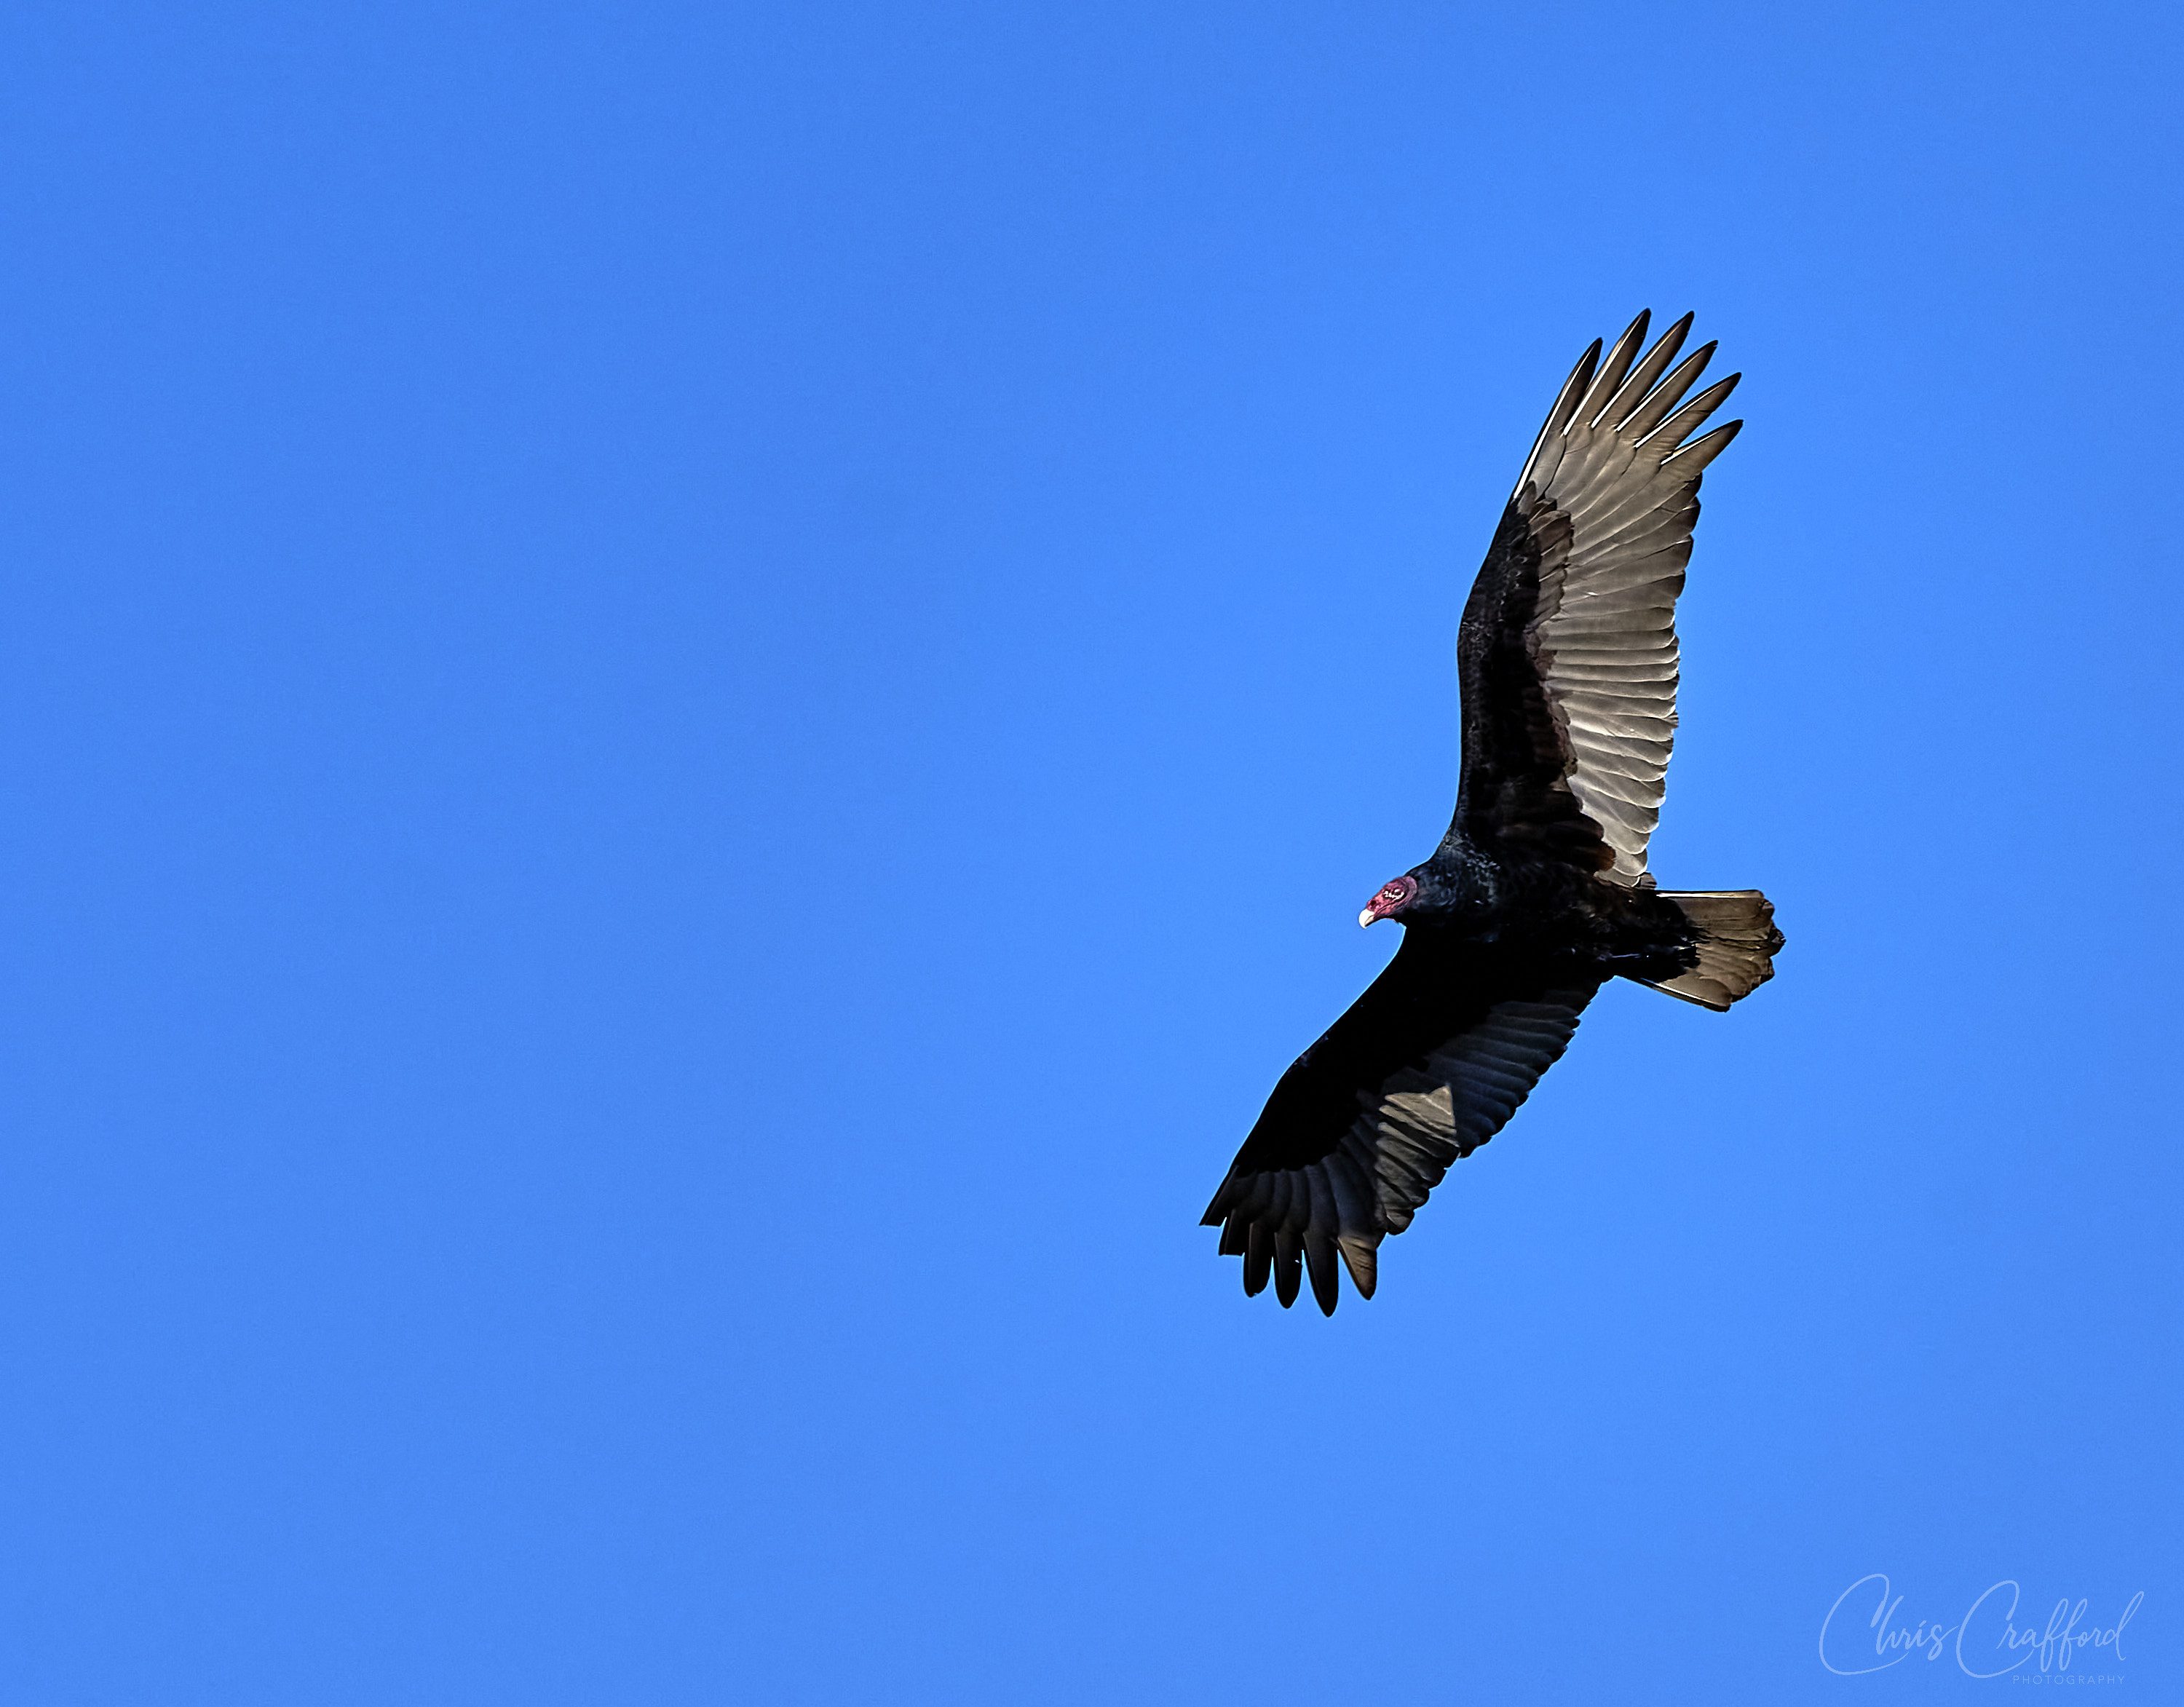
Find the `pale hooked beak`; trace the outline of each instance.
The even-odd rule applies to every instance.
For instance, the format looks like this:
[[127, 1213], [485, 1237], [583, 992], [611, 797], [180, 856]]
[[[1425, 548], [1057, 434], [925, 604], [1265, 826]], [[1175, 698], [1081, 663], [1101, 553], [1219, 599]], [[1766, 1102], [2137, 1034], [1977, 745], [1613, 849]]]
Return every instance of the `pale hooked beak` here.
[[1369, 905], [1358, 915], [1358, 922], [1361, 927], [1368, 927], [1384, 915], [1376, 912], [1373, 907]]

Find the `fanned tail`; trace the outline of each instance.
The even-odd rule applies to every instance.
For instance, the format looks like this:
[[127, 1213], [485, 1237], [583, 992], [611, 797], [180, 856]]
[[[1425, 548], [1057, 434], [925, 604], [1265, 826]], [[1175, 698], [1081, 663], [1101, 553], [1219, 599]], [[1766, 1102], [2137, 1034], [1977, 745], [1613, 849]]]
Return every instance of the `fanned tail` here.
[[1650, 983], [1650, 988], [1722, 1012], [1773, 976], [1772, 955], [1783, 947], [1786, 938], [1773, 923], [1774, 907], [1760, 890], [1718, 892], [1660, 892], [1661, 898], [1676, 903], [1694, 930], [1696, 965], [1675, 977]]

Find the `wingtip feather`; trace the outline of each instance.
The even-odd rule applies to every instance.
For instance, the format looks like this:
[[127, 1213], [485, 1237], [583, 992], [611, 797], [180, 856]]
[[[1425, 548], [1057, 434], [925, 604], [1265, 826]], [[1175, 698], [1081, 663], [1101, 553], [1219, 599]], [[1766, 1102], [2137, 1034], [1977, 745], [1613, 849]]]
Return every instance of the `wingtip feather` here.
[[1642, 344], [1650, 320], [1650, 309], [1643, 309], [1615, 342], [1602, 365], [1588, 384], [1584, 398], [1575, 414], [1595, 425], [1613, 401]]

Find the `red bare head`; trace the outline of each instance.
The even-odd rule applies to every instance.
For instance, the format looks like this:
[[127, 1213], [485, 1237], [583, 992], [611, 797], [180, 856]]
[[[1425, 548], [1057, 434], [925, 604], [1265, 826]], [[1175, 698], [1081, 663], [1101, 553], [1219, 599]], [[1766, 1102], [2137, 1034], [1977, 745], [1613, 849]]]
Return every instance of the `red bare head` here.
[[1392, 880], [1378, 891], [1358, 917], [1361, 926], [1368, 926], [1380, 919], [1394, 916], [1410, 904], [1418, 892], [1418, 883], [1412, 876], [1403, 876]]

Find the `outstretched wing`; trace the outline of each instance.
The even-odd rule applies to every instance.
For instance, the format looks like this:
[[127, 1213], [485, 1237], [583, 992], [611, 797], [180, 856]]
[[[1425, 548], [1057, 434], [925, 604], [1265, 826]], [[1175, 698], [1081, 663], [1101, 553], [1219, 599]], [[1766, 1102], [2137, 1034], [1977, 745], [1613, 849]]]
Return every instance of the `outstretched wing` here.
[[1294, 1303], [1306, 1268], [1322, 1311], [1331, 1315], [1337, 1305], [1339, 1251], [1361, 1296], [1375, 1290], [1377, 1248], [1384, 1236], [1403, 1231], [1451, 1163], [1493, 1137], [1566, 1047], [1599, 982], [1575, 968], [1516, 969], [1485, 950], [1452, 951], [1412, 933], [1375, 982], [1283, 1076], [1206, 1213], [1204, 1224], [1222, 1226], [1221, 1253], [1243, 1256], [1245, 1290], [1256, 1294], [1272, 1276], [1283, 1306]]
[[1737, 420], [1692, 437], [1736, 384], [1735, 375], [1683, 401], [1716, 348], [1709, 342], [1669, 370], [1691, 325], [1687, 314], [1640, 359], [1650, 316], [1642, 312], [1602, 362], [1596, 341], [1567, 381], [1528, 459], [1464, 610], [1457, 642], [1463, 727], [1462, 784], [1452, 831], [1483, 849], [1556, 859], [1631, 886], [1645, 879], [1647, 842], [1658, 822], [1675, 722], [1678, 652], [1673, 612], [1691, 551], [1702, 473], [1741, 427]]

